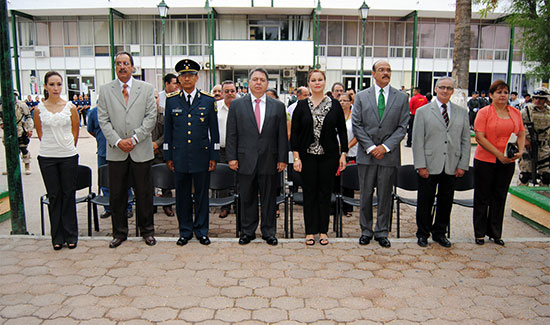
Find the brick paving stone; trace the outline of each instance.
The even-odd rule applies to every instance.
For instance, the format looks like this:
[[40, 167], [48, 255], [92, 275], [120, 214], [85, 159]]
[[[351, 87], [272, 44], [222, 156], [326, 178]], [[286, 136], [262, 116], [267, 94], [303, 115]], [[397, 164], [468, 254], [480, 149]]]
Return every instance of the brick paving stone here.
[[534, 308], [526, 308], [519, 306], [501, 306], [503, 307], [498, 307], [498, 309], [502, 314], [504, 318], [530, 319], [532, 319], [538, 317], [537, 313], [534, 310]]
[[468, 319], [468, 315], [465, 309], [465, 306], [455, 305], [457, 306], [452, 306], [430, 309], [430, 312], [435, 318], [450, 321], [463, 321]]
[[224, 296], [232, 298], [236, 298], [248, 296], [252, 294], [252, 289], [243, 287], [235, 286], [230, 286], [232, 287], [222, 288], [220, 290], [220, 294]]
[[414, 290], [409, 288], [397, 287], [392, 287], [394, 288], [390, 288], [384, 289], [385, 294], [389, 297], [406, 298], [410, 297], [417, 296], [417, 292]]
[[140, 309], [133, 307], [119, 307], [115, 308], [109, 309], [105, 316], [112, 320], [119, 321], [123, 321], [128, 320], [137, 319], [141, 317], [142, 312]]
[[29, 316], [33, 315], [33, 312], [38, 309], [38, 308], [39, 307], [28, 304], [20, 304], [22, 305], [7, 306], [3, 308], [0, 312], [0, 317], [5, 318], [15, 318], [25, 316]]
[[317, 322], [317, 321], [325, 319], [324, 313], [323, 312], [319, 310], [306, 307], [307, 308], [301, 308], [289, 311], [289, 318], [290, 320], [304, 323], [305, 322]]
[[64, 317], [60, 317], [58, 318], [49, 320], [45, 320], [42, 324], [51, 325], [71, 325], [75, 324], [75, 325], [79, 323], [78, 321], [71, 318]]
[[164, 307], [159, 307], [157, 308], [147, 309], [143, 312], [141, 316], [142, 318], [152, 322], [163, 322], [168, 320], [175, 319], [177, 316], [179, 311], [175, 309]]
[[291, 278], [289, 277], [281, 277], [279, 278], [271, 279], [270, 282], [271, 286], [286, 288], [296, 286], [300, 284], [301, 282], [300, 280]]
[[261, 287], [263, 288], [254, 289], [254, 293], [256, 296], [268, 298], [274, 298], [284, 296], [288, 294], [284, 288], [274, 287]]
[[75, 307], [90, 306], [95, 305], [99, 300], [99, 298], [91, 295], [83, 294], [84, 295], [80, 295], [67, 298], [68, 299], [64, 301], [64, 305]]
[[40, 324], [44, 321], [36, 317], [29, 316], [27, 317], [21, 317], [12, 319], [4, 320], [6, 321], [1, 324], [8, 325], [18, 325], [22, 324], [29, 325]]
[[253, 310], [269, 307], [269, 301], [267, 298], [251, 296], [246, 296], [248, 297], [244, 297], [235, 299], [235, 307], [239, 307], [244, 309]]
[[222, 309], [232, 307], [234, 306], [234, 299], [229, 298], [225, 297], [209, 297], [207, 298], [201, 299], [199, 306], [201, 307], [213, 309]]
[[379, 322], [389, 322], [396, 319], [397, 317], [396, 313], [391, 309], [387, 309], [383, 308], [373, 307], [374, 308], [369, 308], [362, 311], [361, 312], [362, 318], [364, 319], [371, 320]]
[[538, 316], [543, 317], [550, 317], [550, 306], [546, 305], [539, 305], [535, 307], [534, 306], [533, 310]]
[[241, 308], [233, 307], [234, 308], [229, 308], [221, 309], [217, 310], [215, 314], [215, 319], [217, 319], [228, 322], [240, 322], [245, 320], [250, 319], [251, 313], [249, 310], [246, 310]]
[[104, 285], [93, 288], [89, 293], [98, 297], [104, 297], [117, 295], [121, 293], [123, 289], [123, 287], [115, 285]]
[[28, 302], [31, 304], [38, 307], [45, 306], [52, 304], [60, 304], [67, 298], [63, 295], [59, 294], [45, 294], [47, 295], [42, 295], [36, 296]]
[[277, 297], [279, 298], [275, 298], [271, 299], [271, 306], [274, 307], [286, 310], [291, 310], [301, 308], [305, 307], [304, 306], [304, 300], [299, 298], [293, 297]]
[[400, 319], [406, 320], [414, 322], [424, 322], [432, 318], [433, 318], [433, 316], [430, 312], [430, 311], [426, 309], [414, 308], [400, 308], [396, 310], [397, 317]]
[[152, 308], [157, 307], [165, 306], [166, 304], [167, 298], [154, 295], [149, 295], [151, 296], [143, 296], [134, 298], [133, 300], [130, 304], [130, 306], [140, 309]]
[[442, 306], [440, 300], [440, 298], [430, 297], [422, 297], [420, 300], [418, 297], [414, 296], [406, 299], [406, 301], [409, 307], [416, 308], [422, 308], [430, 310], [439, 308]]
[[14, 305], [25, 304], [29, 302], [33, 297], [32, 295], [25, 293], [20, 293], [16, 294], [2, 295], [1, 302], [4, 305]]
[[118, 295], [120, 296], [101, 297], [97, 303], [98, 305], [106, 307], [113, 309], [114, 308], [121, 308], [127, 306], [129, 306], [132, 300], [131, 298]]
[[75, 296], [87, 294], [91, 289], [90, 287], [82, 285], [71, 285], [69, 286], [64, 286], [59, 289], [58, 292], [59, 293], [65, 296]]
[[249, 277], [251, 278], [243, 279], [239, 280], [238, 285], [253, 289], [261, 288], [264, 287], [268, 287], [270, 282], [268, 279], [255, 277]]
[[307, 308], [311, 308], [319, 310], [323, 310], [333, 308], [339, 307], [339, 304], [338, 299], [322, 297], [311, 297], [305, 299], [305, 307]]
[[372, 301], [373, 303], [376, 307], [387, 308], [393, 310], [394, 310], [407, 307], [407, 304], [406, 299], [402, 298], [395, 298], [383, 297], [376, 300]]
[[252, 312], [252, 319], [267, 323], [273, 323], [282, 321], [288, 319], [288, 312], [285, 310], [277, 308], [261, 308], [263, 309], [256, 310]]
[[95, 318], [99, 318], [103, 317], [106, 311], [106, 308], [97, 306], [90, 305], [92, 306], [87, 306], [75, 307], [72, 311], [69, 316], [78, 320], [87, 320]]
[[336, 308], [325, 310], [325, 314], [327, 319], [332, 320], [339, 322], [349, 322], [361, 319], [361, 315], [360, 311], [353, 309], [342, 307], [338, 307], [340, 308]]
[[477, 318], [479, 319], [493, 322], [503, 318], [503, 316], [497, 309], [489, 307], [483, 306], [479, 306], [475, 305], [477, 306], [472, 306], [465, 311], [473, 318]]
[[95, 319], [85, 320], [81, 322], [80, 321], [80, 325], [103, 325], [116, 324], [116, 322], [112, 321], [102, 318], [99, 318]]

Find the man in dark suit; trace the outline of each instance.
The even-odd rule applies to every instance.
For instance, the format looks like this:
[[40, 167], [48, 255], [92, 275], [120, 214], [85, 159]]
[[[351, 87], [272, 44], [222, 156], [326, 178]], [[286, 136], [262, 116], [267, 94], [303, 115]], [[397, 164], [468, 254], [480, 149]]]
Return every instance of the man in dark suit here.
[[250, 94], [233, 101], [228, 115], [226, 137], [226, 154], [230, 168], [238, 172], [239, 189], [241, 204], [241, 236], [238, 243], [244, 245], [255, 239], [255, 233], [259, 223], [258, 204], [258, 189], [261, 197], [261, 231], [262, 237], [269, 245], [277, 245], [276, 230], [276, 210], [277, 180], [278, 174], [285, 169], [288, 156], [287, 122], [285, 108], [283, 103], [270, 97], [265, 94], [268, 87], [268, 74], [266, 70], [261, 68], [255, 68], [249, 75]]
[[151, 134], [156, 122], [156, 106], [153, 86], [140, 80], [133, 79], [134, 62], [130, 52], [119, 52], [115, 57], [115, 68], [117, 79], [101, 87], [97, 104], [99, 124], [107, 141], [107, 157], [109, 169], [109, 181], [110, 189], [109, 204], [112, 212], [113, 238], [110, 244], [111, 249], [117, 247], [128, 237], [128, 219], [125, 212], [127, 207], [129, 182], [129, 177], [133, 177], [134, 188], [136, 201], [136, 220], [146, 244], [150, 246], [155, 245], [153, 214], [153, 191], [151, 169], [151, 163], [154, 157]]
[[[196, 89], [195, 85], [198, 80], [198, 72], [201, 66], [196, 62], [189, 59], [183, 59], [176, 64], [175, 69], [179, 73], [178, 80], [181, 86], [182, 90], [168, 94], [165, 108], [164, 157], [169, 168], [175, 172], [176, 202], [176, 210], [179, 226], [179, 238], [176, 245], [185, 246], [194, 234], [202, 245], [209, 245], [210, 241], [208, 236], [209, 224], [209, 199], [208, 195], [210, 179], [210, 171], [214, 170], [219, 159], [219, 133], [215, 98], [210, 94]], [[195, 207], [195, 219], [193, 223], [193, 203]], [[192, 193], [192, 186], [194, 186], [194, 203]]]
[[[382, 247], [390, 247], [392, 243], [387, 239], [391, 214], [392, 188], [395, 181], [397, 168], [400, 164], [400, 144], [406, 132], [409, 116], [408, 98], [407, 94], [394, 88], [389, 85], [391, 78], [391, 68], [388, 62], [379, 59], [372, 67], [372, 74], [376, 84], [367, 89], [357, 93], [352, 114], [353, 132], [359, 143], [357, 158], [360, 187], [361, 194], [360, 223], [362, 234], [359, 240], [360, 245], [367, 245], [373, 237], [377, 240]], [[372, 230], [373, 222], [372, 201], [375, 186], [377, 188], [378, 206], [376, 228]]]
[[[462, 177], [468, 168], [471, 148], [468, 110], [450, 102], [450, 98], [454, 91], [454, 80], [448, 77], [439, 78], [434, 89], [437, 94], [436, 99], [428, 105], [423, 106], [417, 110], [412, 134], [413, 138], [412, 146], [415, 168], [418, 172], [418, 203], [416, 214], [418, 245], [425, 248], [428, 244], [428, 239], [431, 234], [434, 241], [438, 242], [442, 247], [450, 247], [451, 243], [445, 236], [446, 230], [449, 224], [453, 201], [455, 181], [457, 177]], [[437, 190], [437, 208], [434, 222], [431, 212], [435, 198]]]

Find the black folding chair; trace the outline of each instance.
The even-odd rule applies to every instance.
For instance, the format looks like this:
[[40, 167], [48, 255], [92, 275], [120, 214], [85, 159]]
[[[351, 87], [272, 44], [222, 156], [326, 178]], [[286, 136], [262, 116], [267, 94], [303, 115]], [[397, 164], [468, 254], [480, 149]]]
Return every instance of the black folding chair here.
[[[88, 236], [92, 236], [92, 224], [91, 201], [95, 197], [95, 193], [92, 192], [92, 171], [88, 166], [78, 165], [77, 170], [77, 184], [76, 191], [88, 188], [88, 193], [86, 196], [76, 197], [76, 204], [81, 203], [87, 203]], [[45, 235], [44, 214], [44, 205], [49, 205], [50, 203], [48, 196], [46, 194], [40, 197], [41, 219], [41, 231], [42, 235]], [[99, 232], [99, 222], [95, 214], [93, 221], [95, 230]]]
[[[152, 182], [154, 188], [158, 188], [164, 190], [171, 190], [175, 189], [174, 172], [172, 172], [164, 162], [160, 164], [156, 164], [152, 166]], [[176, 197], [159, 197], [155, 195], [153, 197], [153, 207], [166, 206], [171, 206], [176, 204]]]
[[[462, 177], [456, 179], [455, 186], [455, 191], [468, 191], [474, 189], [474, 167], [470, 166], [469, 168]], [[453, 204], [457, 204], [457, 205], [469, 208], [473, 208], [474, 204], [473, 203], [473, 192], [472, 197], [465, 199], [457, 199], [456, 196], [453, 200]], [[448, 229], [448, 235], [450, 239], [450, 223]]]
[[214, 171], [211, 172], [210, 177], [210, 188], [214, 193], [225, 190], [230, 190], [233, 194], [226, 196], [209, 198], [209, 207], [221, 207], [233, 204], [235, 205], [236, 217], [236, 237], [240, 236], [241, 225], [240, 214], [239, 196], [236, 192], [236, 172], [229, 168], [228, 164], [222, 163], [218, 163]]
[[[101, 193], [90, 200], [93, 206], [93, 212], [94, 220], [98, 220], [98, 213], [97, 206], [99, 205], [104, 207], [109, 205], [109, 197], [102, 195], [100, 190], [102, 186], [103, 187], [109, 188], [109, 172], [108, 165], [106, 164], [99, 167], [98, 172], [98, 193]], [[128, 197], [128, 205], [134, 201], [134, 196], [132, 195]], [[136, 236], [139, 236], [139, 231], [136, 217]], [[130, 176], [130, 188], [132, 185], [132, 179]], [[96, 231], [99, 231], [99, 224], [96, 229]]]

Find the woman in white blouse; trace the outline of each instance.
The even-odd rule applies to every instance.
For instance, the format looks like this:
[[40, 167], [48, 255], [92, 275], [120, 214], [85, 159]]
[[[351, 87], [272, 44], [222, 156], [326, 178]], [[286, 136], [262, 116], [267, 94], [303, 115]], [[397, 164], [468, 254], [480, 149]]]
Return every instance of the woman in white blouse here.
[[41, 142], [38, 157], [39, 165], [49, 200], [49, 211], [52, 242], [54, 250], [60, 250], [66, 242], [69, 249], [77, 248], [78, 232], [75, 197], [77, 177], [78, 155], [76, 148], [79, 131], [79, 117], [76, 107], [72, 103], [65, 100], [60, 97], [62, 89], [62, 76], [57, 72], [51, 71], [45, 74], [44, 94], [46, 99], [38, 104], [38, 114], [34, 113], [34, 120], [36, 131]]

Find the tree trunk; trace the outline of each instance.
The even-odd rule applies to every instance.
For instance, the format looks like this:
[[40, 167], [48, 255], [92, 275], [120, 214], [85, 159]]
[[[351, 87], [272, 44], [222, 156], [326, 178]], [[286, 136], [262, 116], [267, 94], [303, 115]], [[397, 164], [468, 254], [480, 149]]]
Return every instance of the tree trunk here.
[[453, 54], [453, 67], [452, 76], [456, 82], [455, 88], [456, 88], [454, 96], [457, 104], [465, 106], [468, 94], [469, 74], [470, 46], [471, 38], [470, 34], [472, 0], [456, 0], [455, 21], [454, 49]]

